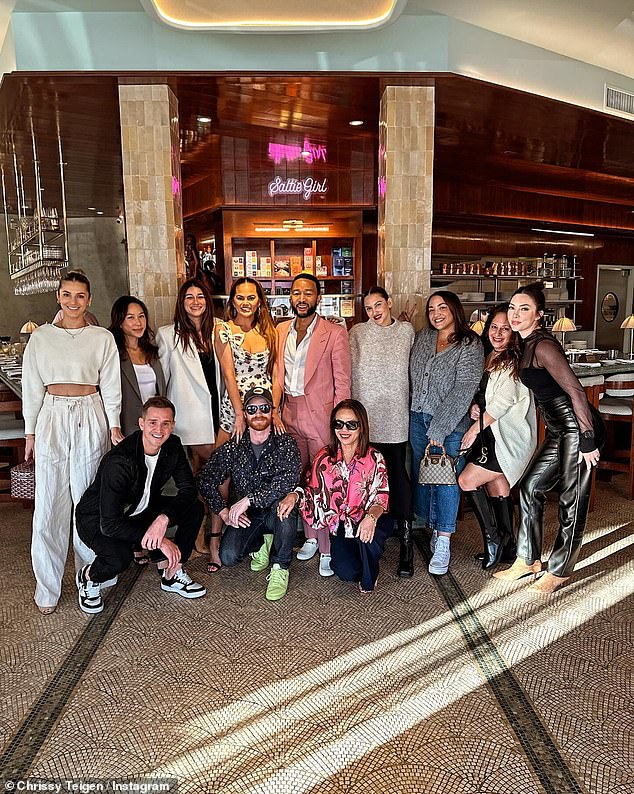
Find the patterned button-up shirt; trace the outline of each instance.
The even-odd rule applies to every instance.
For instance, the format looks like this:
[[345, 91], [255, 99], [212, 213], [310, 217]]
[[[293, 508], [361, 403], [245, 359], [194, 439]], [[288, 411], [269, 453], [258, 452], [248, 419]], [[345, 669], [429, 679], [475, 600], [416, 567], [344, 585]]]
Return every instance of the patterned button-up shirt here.
[[298, 447], [294, 439], [286, 433], [277, 435], [272, 431], [264, 443], [258, 460], [253, 450], [248, 429], [239, 441], [231, 440], [214, 451], [199, 476], [198, 484], [200, 492], [212, 511], [217, 514], [228, 505], [218, 491], [218, 486], [231, 476], [232, 486], [238, 500], [248, 495], [252, 506], [258, 508], [267, 508], [293, 490], [299, 482], [301, 470], [301, 461]]

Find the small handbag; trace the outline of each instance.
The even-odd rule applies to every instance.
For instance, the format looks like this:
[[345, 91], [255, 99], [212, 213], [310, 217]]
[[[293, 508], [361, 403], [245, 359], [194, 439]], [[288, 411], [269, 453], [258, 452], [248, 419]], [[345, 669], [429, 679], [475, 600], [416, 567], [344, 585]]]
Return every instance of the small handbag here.
[[11, 488], [11, 497], [18, 499], [23, 499], [34, 500], [35, 496], [35, 467], [33, 462], [29, 463], [23, 462], [11, 468], [10, 472]]
[[420, 485], [457, 485], [457, 480], [455, 470], [455, 460], [447, 454], [444, 446], [440, 445], [441, 453], [431, 453], [430, 449], [433, 444], [429, 443], [426, 448], [420, 463], [418, 480]]

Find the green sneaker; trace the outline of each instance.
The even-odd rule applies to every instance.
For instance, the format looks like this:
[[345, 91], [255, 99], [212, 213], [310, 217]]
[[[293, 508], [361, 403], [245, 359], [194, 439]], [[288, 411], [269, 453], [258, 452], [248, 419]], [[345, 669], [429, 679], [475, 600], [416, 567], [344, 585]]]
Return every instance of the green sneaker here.
[[269, 557], [274, 535], [270, 534], [265, 534], [263, 538], [263, 543], [259, 550], [250, 554], [251, 558], [250, 567], [252, 571], [262, 571], [269, 567]]
[[287, 592], [289, 576], [289, 570], [281, 568], [279, 564], [275, 563], [272, 567], [271, 571], [267, 577], [268, 584], [265, 598], [270, 601], [275, 601], [281, 599]]

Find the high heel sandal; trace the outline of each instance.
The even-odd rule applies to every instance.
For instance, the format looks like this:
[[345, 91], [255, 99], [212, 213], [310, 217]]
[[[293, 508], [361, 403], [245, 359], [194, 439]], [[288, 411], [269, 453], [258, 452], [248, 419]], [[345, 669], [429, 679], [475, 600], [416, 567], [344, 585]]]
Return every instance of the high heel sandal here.
[[[221, 561], [216, 562], [211, 559], [207, 564], [207, 573], [215, 573], [219, 571], [223, 566]], [[222, 536], [222, 532], [217, 532], [209, 534], [209, 538], [220, 537]], [[209, 549], [209, 553], [211, 553], [211, 549]]]

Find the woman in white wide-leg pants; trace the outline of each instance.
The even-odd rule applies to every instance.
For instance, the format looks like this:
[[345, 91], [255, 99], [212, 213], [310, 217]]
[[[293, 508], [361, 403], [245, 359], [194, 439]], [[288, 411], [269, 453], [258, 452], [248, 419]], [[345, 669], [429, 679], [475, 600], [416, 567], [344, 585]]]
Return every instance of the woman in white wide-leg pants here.
[[74, 519], [74, 508], [95, 476], [100, 459], [112, 443], [118, 443], [122, 436], [119, 425], [121, 395], [119, 357], [113, 335], [105, 329], [87, 324], [84, 316], [90, 303], [90, 283], [81, 271], [71, 271], [62, 277], [57, 296], [62, 309], [62, 318], [58, 324], [40, 326], [32, 335], [24, 355], [22, 379], [26, 442], [25, 459], [35, 461], [35, 507], [33, 520], [32, 561], [36, 582], [35, 601], [42, 614], [50, 614], [55, 610], [60, 596], [71, 531], [72, 535], [76, 570], [92, 561], [94, 555], [77, 536]]

